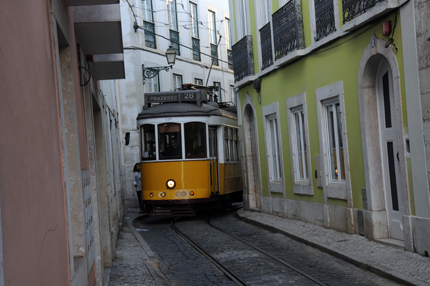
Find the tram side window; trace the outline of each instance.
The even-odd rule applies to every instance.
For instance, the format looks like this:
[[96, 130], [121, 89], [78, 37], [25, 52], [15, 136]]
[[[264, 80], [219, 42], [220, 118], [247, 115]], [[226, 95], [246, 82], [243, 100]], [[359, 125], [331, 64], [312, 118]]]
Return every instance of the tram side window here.
[[238, 144], [238, 130], [235, 128], [228, 127], [224, 127], [224, 144], [225, 160], [230, 162], [239, 161]]
[[235, 161], [239, 161], [238, 140], [238, 129], [233, 129], [233, 150], [235, 158]]
[[174, 159], [182, 159], [181, 134], [181, 125], [177, 123], [168, 123], [164, 124], [158, 124], [159, 148], [159, 160]]
[[225, 157], [225, 161], [230, 161], [230, 152], [229, 143], [229, 139], [228, 132], [229, 134], [229, 129], [228, 127], [224, 127], [224, 147]]
[[144, 125], [141, 127], [142, 141], [141, 139], [142, 144], [141, 155], [142, 161], [147, 160], [155, 160], [156, 158], [155, 134], [155, 129], [154, 125]]
[[185, 140], [185, 147], [186, 159], [203, 158], [207, 158], [206, 141], [206, 124], [198, 122], [192, 122], [184, 124]]

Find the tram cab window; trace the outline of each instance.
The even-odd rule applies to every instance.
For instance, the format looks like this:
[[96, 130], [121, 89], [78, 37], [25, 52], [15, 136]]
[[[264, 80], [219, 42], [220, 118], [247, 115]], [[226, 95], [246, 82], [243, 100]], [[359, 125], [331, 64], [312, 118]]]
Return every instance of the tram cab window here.
[[158, 133], [159, 155], [159, 160], [176, 159], [182, 159], [181, 134], [181, 125], [177, 123], [167, 123], [163, 124], [158, 124]]
[[142, 139], [141, 142], [142, 142], [141, 157], [142, 161], [149, 160], [156, 160], [155, 129], [154, 125], [142, 125], [141, 128]]
[[185, 142], [185, 151], [186, 159], [203, 158], [207, 158], [206, 141], [206, 124], [198, 122], [192, 122], [184, 124]]

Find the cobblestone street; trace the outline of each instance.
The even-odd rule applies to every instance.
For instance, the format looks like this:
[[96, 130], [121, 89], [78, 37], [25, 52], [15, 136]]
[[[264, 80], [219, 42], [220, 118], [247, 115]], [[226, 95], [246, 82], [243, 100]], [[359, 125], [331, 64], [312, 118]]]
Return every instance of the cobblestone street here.
[[[206, 258], [175, 233], [171, 228], [172, 218], [146, 218], [135, 213], [127, 213], [119, 237], [116, 258], [110, 271], [109, 286], [126, 285], [236, 285]], [[412, 278], [403, 277], [399, 284], [353, 265], [348, 262], [294, 240], [283, 234], [271, 232], [238, 220], [233, 210], [212, 218], [211, 222], [218, 227], [224, 229], [247, 242], [255, 245], [267, 252], [276, 254], [276, 256], [327, 285], [429, 285]], [[315, 285], [314, 283], [281, 266], [237, 241], [233, 238], [209, 226], [206, 222], [208, 215], [204, 214], [193, 218], [180, 218], [176, 224], [179, 229], [232, 271], [239, 275], [246, 285]], [[418, 256], [410, 260], [409, 265], [419, 264], [425, 268], [429, 259]], [[320, 234], [322, 242], [328, 239], [323, 232], [318, 233], [315, 227], [313, 238]], [[399, 256], [399, 264], [402, 260], [399, 251], [393, 248], [392, 253]], [[368, 245], [361, 243], [358, 247], [364, 251]], [[343, 237], [342, 233], [333, 232], [333, 235]], [[406, 263], [404, 268], [408, 271], [410, 266]], [[268, 218], [272, 220], [277, 220], [276, 216]], [[351, 250], [357, 248], [351, 245]], [[389, 268], [386, 273], [392, 272]]]
[[123, 227], [118, 237], [116, 253], [116, 257], [111, 268], [109, 286], [153, 286], [157, 285], [146, 265], [147, 258], [146, 258], [141, 245], [133, 233], [128, 224], [130, 217], [134, 213], [128, 213], [124, 220]]

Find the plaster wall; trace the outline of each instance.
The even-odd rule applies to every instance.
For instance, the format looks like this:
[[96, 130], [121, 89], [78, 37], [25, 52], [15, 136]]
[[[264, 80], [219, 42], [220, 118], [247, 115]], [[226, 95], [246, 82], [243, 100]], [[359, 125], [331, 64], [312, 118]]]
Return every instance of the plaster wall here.
[[[167, 64], [165, 53], [170, 44], [168, 27], [159, 23], [168, 23], [166, 8], [166, 2], [153, 0], [152, 3], [154, 12], [155, 32], [162, 36], [156, 36], [157, 50], [145, 46], [144, 30], [139, 29], [135, 32], [133, 25], [135, 20], [129, 6], [125, 1], [121, 2], [121, 11], [123, 42], [125, 51], [124, 56], [126, 79], [119, 82], [120, 110], [120, 116], [121, 132], [120, 137], [123, 165], [125, 175], [124, 179], [126, 184], [125, 195], [128, 207], [138, 208], [137, 196], [133, 184], [133, 165], [140, 161], [140, 136], [136, 124], [136, 117], [142, 109], [144, 102], [144, 94], [145, 88], [142, 76], [142, 63], [145, 67], [166, 66]], [[228, 69], [227, 63], [221, 62], [219, 67], [214, 66], [210, 69], [211, 63], [209, 57], [202, 54], [200, 62], [193, 60], [191, 49], [180, 46], [181, 55], [177, 56], [173, 70], [161, 71], [159, 75], [160, 91], [173, 91], [173, 74], [182, 75], [183, 83], [194, 83], [195, 78], [202, 79], [204, 84], [213, 85], [213, 81], [220, 82], [222, 88], [227, 92], [223, 92], [223, 101], [234, 101], [234, 97], [230, 92], [230, 86], [234, 86], [233, 71]], [[201, 52], [210, 55], [210, 50], [208, 26], [208, 9], [217, 13], [217, 28], [223, 36], [218, 49], [218, 55], [223, 61], [227, 61], [227, 51], [225, 41], [225, 17], [230, 18], [228, 0], [214, 1], [209, 5], [209, 1], [191, 1], [198, 5], [198, 21], [204, 23], [199, 29]], [[184, 23], [190, 23], [190, 17], [186, 12], [190, 12], [189, 1], [185, 1], [177, 5], [180, 38], [180, 43], [188, 47], [192, 47], [190, 24], [186, 24], [184, 29]], [[138, 0], [130, 0], [130, 4], [134, 7], [134, 12], [137, 16], [138, 25], [143, 27], [142, 16], [142, 2]], [[130, 145], [123, 144], [126, 132], [130, 133]]]
[[2, 41], [0, 53], [0, 75], [2, 89], [0, 99], [0, 135], [0, 158], [1, 220], [2, 228], [4, 280], [11, 285], [69, 285], [70, 278], [67, 225], [66, 221], [65, 192], [62, 159], [58, 94], [56, 88], [56, 74], [50, 22], [49, 1], [43, 0], [36, 0], [17, 7], [14, 1], [3, 2], [0, 12], [0, 26], [9, 28], [0, 30], [0, 37], [9, 41]]
[[[242, 105], [251, 98], [254, 102], [260, 150], [265, 150], [262, 138], [264, 129], [264, 107], [279, 102], [280, 134], [282, 138], [285, 186], [283, 194], [285, 198], [285, 210], [287, 217], [308, 221], [338, 230], [350, 233], [360, 232], [372, 239], [388, 237], [386, 205], [384, 195], [384, 186], [381, 182], [381, 163], [373, 164], [380, 156], [381, 151], [376, 141], [369, 143], [378, 136], [378, 123], [374, 119], [377, 114], [376, 103], [368, 98], [360, 99], [361, 94], [370, 95], [375, 88], [375, 83], [368, 80], [361, 87], [363, 74], [359, 74], [362, 56], [372, 41], [376, 51], [388, 59], [395, 70], [394, 78], [395, 100], [395, 119], [399, 128], [397, 133], [400, 165], [400, 176], [399, 193], [405, 216], [410, 215], [415, 185], [410, 184], [411, 174], [411, 160], [405, 146], [407, 134], [412, 128], [418, 128], [409, 121], [411, 110], [405, 108], [409, 103], [409, 96], [416, 95], [408, 92], [406, 74], [411, 70], [406, 67], [408, 50], [402, 38], [409, 30], [403, 31], [403, 14], [398, 10], [393, 10], [372, 23], [352, 31], [341, 40], [337, 40], [335, 34], [322, 41], [327, 44], [323, 49], [315, 50], [311, 47], [286, 55], [284, 61], [279, 60], [269, 72], [256, 74], [252, 79], [259, 77], [261, 84], [261, 90], [259, 94], [254, 90], [251, 80], [238, 83]], [[289, 150], [291, 146], [288, 135], [293, 131], [288, 128], [288, 108], [285, 104], [286, 100], [298, 94], [305, 94], [305, 99], [309, 132], [308, 152], [310, 156], [311, 174], [316, 170], [320, 170], [320, 166], [316, 166], [315, 156], [319, 156], [320, 162], [326, 164], [329, 159], [321, 147], [325, 140], [317, 135], [326, 125], [317, 125], [322, 119], [317, 117], [317, 110], [323, 99], [319, 98], [317, 90], [341, 82], [344, 90], [330, 95], [334, 98], [344, 96], [344, 109], [340, 112], [346, 117], [342, 124], [342, 138], [344, 142], [346, 181], [351, 180], [348, 192], [335, 197], [325, 195], [325, 191], [312, 182], [312, 191], [307, 195], [296, 194], [293, 190], [293, 181], [294, 165], [284, 163], [291, 160]], [[266, 173], [267, 165], [265, 152], [260, 152], [262, 191], [262, 211], [280, 215], [279, 196], [275, 196], [271, 193]], [[393, 37], [396, 41], [397, 52], [391, 47], [385, 47], [388, 37], [382, 35], [380, 27], [384, 21], [392, 21], [398, 16], [398, 24]], [[374, 61], [369, 61], [368, 69], [376, 71], [382, 56], [375, 56]], [[254, 40], [258, 31], [252, 28], [254, 61], [257, 62], [257, 48]], [[363, 112], [362, 106], [366, 106], [368, 118]], [[356, 209], [362, 210], [359, 221]], [[369, 73], [363, 77], [374, 77], [377, 75]], [[305, 27], [305, 35], [309, 36], [309, 29]], [[360, 122], [360, 114], [365, 118]], [[366, 156], [373, 160], [363, 160]], [[427, 192], [429, 188], [424, 188], [422, 192]], [[309, 24], [304, 17], [305, 26]], [[413, 238], [407, 235], [406, 239]], [[370, 167], [374, 168], [369, 172]]]
[[427, 169], [427, 184], [421, 183], [419, 187], [420, 189], [419, 200], [416, 201], [417, 209], [417, 215], [430, 219], [430, 136], [430, 56], [430, 43], [429, 39], [430, 27], [430, 5], [427, 1], [417, 0], [413, 2], [413, 4], [415, 20], [417, 57], [418, 61], [419, 89], [421, 103], [418, 98], [417, 101], [416, 108], [422, 109], [415, 113], [422, 116], [422, 126], [420, 123], [419, 127], [421, 127], [423, 132], [425, 153], [425, 162], [422, 162], [425, 171]]

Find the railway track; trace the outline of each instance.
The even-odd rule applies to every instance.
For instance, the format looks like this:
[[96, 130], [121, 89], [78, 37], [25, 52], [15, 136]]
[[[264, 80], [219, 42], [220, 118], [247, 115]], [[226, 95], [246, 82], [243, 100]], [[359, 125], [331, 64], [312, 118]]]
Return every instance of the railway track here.
[[[248, 254], [260, 259], [264, 256], [265, 263], [270, 264], [277, 264], [279, 269], [286, 269], [284, 271], [290, 273], [290, 276], [300, 276], [301, 278], [295, 278], [292, 280], [300, 279], [302, 286], [304, 279], [307, 281], [306, 285], [327, 285], [314, 277], [286, 262], [272, 254], [256, 246], [251, 244], [221, 228], [212, 224], [211, 219], [214, 215], [210, 215], [206, 221], [207, 225], [218, 232], [225, 237], [229, 237], [236, 242], [236, 248], [230, 250], [233, 252], [238, 248], [245, 249]], [[176, 224], [179, 219], [174, 219], [171, 223], [171, 228], [195, 249], [214, 264], [217, 268], [238, 285], [253, 285], [253, 279], [248, 276], [237, 274], [244, 271], [236, 271], [238, 267], [241, 267], [240, 263], [246, 263], [238, 257], [235, 262], [236, 266], [234, 267], [225, 265], [223, 262], [214, 255], [213, 250], [211, 251], [202, 247], [200, 243], [179, 229]], [[243, 246], [237, 246], [237, 243], [241, 244]], [[271, 260], [271, 263], [266, 261]], [[225, 252], [229, 250], [224, 250]], [[244, 265], [243, 267], [248, 267]]]

